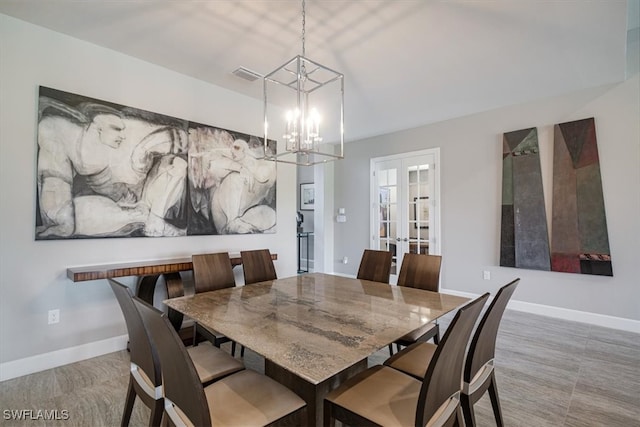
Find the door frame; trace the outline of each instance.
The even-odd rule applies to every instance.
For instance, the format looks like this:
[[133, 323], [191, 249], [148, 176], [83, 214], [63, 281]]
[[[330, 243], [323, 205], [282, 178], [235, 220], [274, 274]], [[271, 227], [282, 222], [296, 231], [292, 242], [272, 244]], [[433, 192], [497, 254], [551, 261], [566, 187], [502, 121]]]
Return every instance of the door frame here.
[[[377, 216], [379, 215], [379, 205], [377, 188], [375, 173], [377, 164], [381, 162], [394, 161], [402, 161], [418, 156], [428, 155], [433, 156], [433, 195], [430, 195], [431, 201], [429, 224], [430, 229], [429, 242], [429, 254], [441, 255], [441, 200], [440, 181], [441, 177], [440, 170], [440, 147], [396, 154], [387, 156], [376, 157], [370, 159], [370, 212], [369, 247], [376, 250], [379, 246], [376, 240], [376, 232], [379, 232], [379, 224]], [[399, 273], [403, 254], [396, 254], [397, 264], [397, 273]], [[393, 283], [397, 278], [397, 274], [392, 279]], [[404, 180], [404, 175], [397, 178]]]

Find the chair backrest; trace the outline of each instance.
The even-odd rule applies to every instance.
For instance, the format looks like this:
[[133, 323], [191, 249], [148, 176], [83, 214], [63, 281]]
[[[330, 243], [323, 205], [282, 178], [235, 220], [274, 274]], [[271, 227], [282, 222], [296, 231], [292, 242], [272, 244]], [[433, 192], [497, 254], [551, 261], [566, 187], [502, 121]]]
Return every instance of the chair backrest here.
[[243, 268], [245, 284], [250, 284], [265, 281], [277, 279], [275, 268], [269, 249], [259, 249], [261, 250], [241, 251], [241, 256]]
[[416, 415], [416, 425], [424, 426], [445, 402], [456, 393], [461, 391], [462, 383], [463, 364], [465, 359], [466, 349], [474, 326], [490, 293], [486, 293], [458, 310], [437, 348], [428, 366], [421, 388]]
[[496, 340], [499, 326], [507, 304], [521, 279], [517, 278], [500, 289], [492, 301], [478, 325], [471, 341], [465, 364], [463, 380], [469, 384], [479, 370], [488, 362], [494, 358], [495, 352]]
[[392, 259], [392, 252], [388, 251], [365, 249], [362, 256], [357, 275], [358, 279], [374, 281], [378, 282], [389, 283]]
[[202, 254], [192, 255], [193, 272], [195, 293], [211, 291], [235, 286], [235, 279], [229, 255], [227, 252], [222, 253]]
[[159, 356], [162, 369], [163, 383], [165, 402], [165, 415], [174, 418], [179, 416], [166, 401], [168, 400], [178, 407], [193, 425], [207, 427], [211, 426], [209, 409], [202, 385], [192, 361], [187, 352], [179, 336], [165, 315], [157, 309], [138, 298], [134, 296], [133, 301], [149, 333], [153, 344], [156, 348]]
[[160, 386], [162, 382], [159, 359], [156, 351], [151, 342], [140, 315], [134, 305], [132, 292], [128, 287], [112, 279], [107, 279], [115, 295], [123, 313], [129, 337], [130, 358], [132, 363], [138, 366], [153, 383], [154, 386]]
[[439, 281], [442, 256], [437, 255], [406, 253], [404, 255], [402, 264], [398, 278], [397, 285], [422, 289], [431, 291], [438, 292], [439, 288]]

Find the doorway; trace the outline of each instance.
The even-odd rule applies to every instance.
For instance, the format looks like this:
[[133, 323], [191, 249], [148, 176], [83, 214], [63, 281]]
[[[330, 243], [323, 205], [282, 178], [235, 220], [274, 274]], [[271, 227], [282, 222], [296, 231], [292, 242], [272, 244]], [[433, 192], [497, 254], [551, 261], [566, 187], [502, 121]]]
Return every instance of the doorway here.
[[440, 254], [440, 201], [439, 148], [425, 150], [371, 159], [371, 204], [372, 208], [370, 233], [371, 237], [370, 247], [374, 249], [387, 250], [393, 252], [391, 275], [391, 283], [396, 283], [404, 253]]

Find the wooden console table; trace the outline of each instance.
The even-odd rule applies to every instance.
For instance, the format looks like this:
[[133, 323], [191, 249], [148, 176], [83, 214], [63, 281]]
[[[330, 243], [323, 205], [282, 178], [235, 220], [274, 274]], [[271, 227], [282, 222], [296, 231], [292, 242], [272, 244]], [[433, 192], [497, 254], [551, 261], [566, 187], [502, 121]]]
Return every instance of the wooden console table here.
[[[184, 296], [184, 287], [180, 272], [193, 270], [192, 258], [179, 258], [112, 264], [93, 265], [67, 268], [67, 276], [71, 281], [77, 282], [133, 276], [139, 276], [136, 291], [136, 296], [153, 305], [153, 297], [158, 278], [163, 275], [166, 287], [167, 298], [172, 298]], [[183, 320], [183, 314], [169, 308], [168, 317], [175, 328], [179, 331]], [[232, 267], [243, 264], [240, 254], [230, 254]], [[271, 254], [272, 260], [277, 260], [277, 254]]]

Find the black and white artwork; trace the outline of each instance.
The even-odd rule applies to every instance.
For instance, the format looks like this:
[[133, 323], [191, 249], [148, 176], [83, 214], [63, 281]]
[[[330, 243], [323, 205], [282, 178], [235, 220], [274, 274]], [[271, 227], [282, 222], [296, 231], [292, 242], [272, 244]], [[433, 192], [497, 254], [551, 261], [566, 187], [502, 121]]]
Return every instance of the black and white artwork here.
[[[275, 233], [276, 219], [276, 164], [263, 159], [263, 142], [257, 137], [40, 86], [38, 118], [36, 240], [112, 237], [147, 237], [226, 234]], [[275, 152], [275, 141], [269, 141], [269, 149]]]

